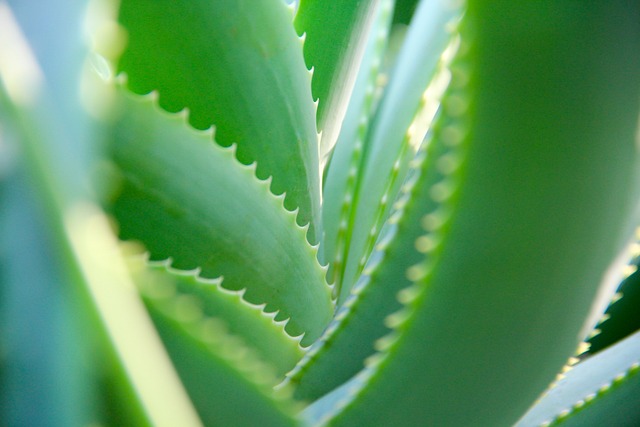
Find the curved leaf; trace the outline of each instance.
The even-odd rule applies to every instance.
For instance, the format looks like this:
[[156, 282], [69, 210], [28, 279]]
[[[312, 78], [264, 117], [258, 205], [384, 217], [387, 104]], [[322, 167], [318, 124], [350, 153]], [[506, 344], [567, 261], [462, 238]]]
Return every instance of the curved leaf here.
[[583, 426], [622, 425], [636, 425], [640, 419], [640, 406], [636, 403], [640, 392], [640, 331], [632, 335], [598, 354], [578, 364], [564, 375], [527, 413], [516, 425], [516, 427], [537, 427], [543, 425]]
[[182, 380], [204, 424], [212, 426], [267, 426], [280, 427], [297, 425], [295, 418], [296, 407], [292, 401], [288, 400], [283, 391], [274, 392], [271, 387], [274, 382], [269, 367], [255, 360], [251, 349], [247, 349], [227, 335], [223, 327], [216, 320], [205, 317], [193, 296], [168, 293], [162, 297], [145, 294], [145, 302]]
[[111, 147], [114, 160], [122, 174], [122, 184], [112, 203], [112, 210], [120, 225], [122, 239], [139, 239], [150, 252], [152, 261], [171, 258], [173, 267], [184, 270], [200, 268], [202, 278], [224, 277], [224, 287], [233, 290], [246, 289], [245, 298], [255, 304], [266, 303], [267, 312], [279, 311], [277, 321], [291, 317], [286, 330], [293, 335], [305, 334], [303, 344], [312, 343], [328, 322], [333, 311], [329, 288], [324, 281], [325, 273], [316, 260], [316, 250], [305, 241], [305, 230], [295, 224], [295, 215], [283, 209], [282, 197], [275, 197], [269, 191], [269, 183], [256, 179], [253, 167], [243, 166], [236, 161], [233, 148], [222, 148], [212, 142], [211, 134], [194, 131], [189, 126], [184, 115], [163, 114], [153, 101], [140, 102], [124, 96], [121, 110], [126, 113], [116, 122]]
[[365, 48], [367, 37], [374, 19], [375, 9], [379, 6], [380, 0], [345, 1], [323, 0], [301, 0], [295, 19], [295, 27], [300, 34], [305, 34], [304, 52], [308, 67], [313, 67], [312, 92], [315, 99], [318, 99], [317, 123], [318, 129], [322, 133], [320, 149], [320, 158], [325, 159], [331, 151], [338, 137], [356, 79]]
[[315, 125], [315, 108], [311, 98], [310, 75], [304, 64], [301, 41], [296, 34], [292, 24], [292, 10], [281, 0], [256, 1], [252, 0], [199, 1], [185, 0], [122, 0], [119, 20], [128, 32], [128, 44], [118, 68], [127, 73], [129, 88], [140, 95], [156, 90], [160, 93], [160, 106], [174, 113], [188, 107], [190, 124], [199, 129], [206, 129], [215, 124], [217, 132], [216, 142], [224, 146], [237, 145], [237, 157], [244, 165], [258, 161], [257, 176], [262, 179], [273, 177], [271, 188], [275, 194], [286, 193], [285, 205], [289, 210], [300, 209], [298, 222], [301, 226], [310, 223], [310, 241], [317, 244], [320, 234], [320, 178], [317, 135]]
[[342, 260], [342, 267], [337, 276], [336, 284], [340, 290], [339, 303], [343, 302], [363, 269], [383, 225], [391, 211], [393, 203], [406, 176], [409, 162], [415, 155], [426, 133], [447, 83], [447, 73], [438, 72], [450, 59], [446, 54], [443, 58], [442, 53], [455, 37], [455, 31], [446, 31], [461, 13], [455, 4], [445, 0], [430, 1], [422, 0], [405, 38], [389, 81], [366, 136], [362, 161], [358, 171], [350, 209], [343, 253], [338, 255]]
[[292, 338], [285, 332], [283, 322], [274, 321], [275, 314], [263, 313], [263, 306], [251, 305], [244, 300], [241, 291], [228, 291], [221, 286], [222, 280], [204, 279], [198, 276], [198, 271], [181, 271], [168, 267], [166, 262], [144, 264], [140, 262], [133, 265], [136, 282], [150, 295], [159, 295], [170, 294], [174, 291], [184, 295], [190, 295], [199, 305], [204, 315], [218, 320], [230, 334], [241, 339], [246, 347], [250, 347], [260, 358], [275, 368], [275, 375], [280, 376], [292, 368], [304, 353], [297, 339]]
[[356, 395], [339, 404], [344, 406], [331, 425], [506, 425], [514, 423], [551, 380], [578, 344], [578, 336], [604, 272], [621, 248], [630, 229], [639, 189], [637, 132], [640, 91], [640, 24], [622, 3], [545, 5], [504, 1], [488, 3], [472, 1], [463, 20], [461, 48], [453, 66], [452, 91], [443, 102], [444, 113], [454, 121], [441, 129], [433, 142], [456, 146], [463, 165], [418, 197], [440, 200], [441, 207], [422, 216], [423, 234], [405, 242], [406, 251], [426, 252], [425, 258], [405, 272], [415, 285], [398, 296], [407, 307], [386, 319], [394, 332], [377, 342], [378, 353], [360, 378], [366, 384], [351, 391]]
[[347, 233], [348, 217], [355, 187], [356, 172], [362, 160], [363, 146], [369, 122], [380, 95], [376, 89], [376, 82], [379, 77], [382, 56], [386, 47], [393, 2], [392, 0], [382, 0], [379, 6], [351, 98], [342, 128], [328, 166], [323, 187], [323, 216], [324, 238], [321, 244], [321, 252], [326, 260], [330, 262], [329, 277], [330, 284], [336, 282], [335, 273], [342, 270], [342, 258], [345, 250], [344, 246]]
[[[114, 365], [120, 394], [131, 398], [127, 403], [136, 422], [153, 424], [163, 420], [170, 423], [197, 425], [199, 421], [185, 394], [136, 293], [130, 287], [129, 277], [120, 268], [115, 240], [102, 213], [95, 207], [89, 184], [90, 169], [97, 155], [96, 132], [80, 90], [83, 64], [88, 50], [80, 36], [86, 5], [81, 2], [50, 2], [46, 4], [30, 1], [12, 2], [11, 7], [3, 0], [0, 4], [0, 44], [9, 43], [9, 62], [3, 45], [0, 61], [0, 102], [11, 111], [2, 111], [15, 127], [23, 163], [29, 177], [27, 200], [33, 199], [37, 210], [20, 219], [39, 218], [42, 224], [28, 224], [26, 229], [12, 230], [21, 236], [47, 246], [34, 249], [38, 254], [51, 254], [56, 270], [42, 271], [41, 259], [34, 260], [33, 271], [24, 272], [26, 280], [43, 280], [33, 288], [50, 285], [55, 296], [46, 302], [45, 316], [55, 313], [35, 345], [51, 340], [53, 345], [45, 344], [41, 351], [54, 350], [45, 357], [54, 360], [37, 360], [38, 367], [32, 363], [37, 354], [20, 354], [24, 359], [20, 368], [41, 375], [33, 389], [25, 382], [24, 371], [19, 374], [21, 390], [10, 404], [26, 398], [29, 406], [28, 413], [20, 413], [11, 421], [20, 424], [72, 425], [87, 422], [96, 415], [90, 412], [97, 396], [96, 387], [79, 366], [87, 361], [93, 373], [103, 367], [105, 360]], [[86, 346], [97, 345], [102, 354], [100, 360], [86, 360]], [[54, 366], [54, 373], [40, 368], [46, 364]], [[76, 344], [80, 347], [71, 354], [65, 353]], [[15, 267], [23, 255], [18, 252]], [[18, 210], [25, 206], [17, 199]], [[44, 264], [47, 270], [51, 267], [48, 259]], [[26, 249], [35, 242], [24, 242]], [[37, 291], [30, 296], [37, 298]]]
[[[404, 272], [409, 268], [422, 260], [425, 254], [412, 250], [407, 250], [407, 242], [413, 241], [423, 232], [420, 220], [424, 213], [436, 210], [440, 204], [429, 197], [423, 197], [434, 185], [444, 180], [451, 167], [455, 167], [456, 157], [445, 144], [431, 143], [432, 132], [424, 143], [418, 156], [413, 162], [410, 177], [401, 190], [400, 200], [396, 205], [396, 210], [381, 233], [381, 237], [361, 277], [325, 332], [290, 374], [287, 381], [296, 385], [295, 397], [314, 400], [346, 381], [363, 369], [367, 358], [375, 353], [375, 341], [390, 332], [384, 318], [403, 307], [395, 298], [399, 291], [413, 285]], [[446, 122], [437, 119], [436, 127], [446, 126]]]

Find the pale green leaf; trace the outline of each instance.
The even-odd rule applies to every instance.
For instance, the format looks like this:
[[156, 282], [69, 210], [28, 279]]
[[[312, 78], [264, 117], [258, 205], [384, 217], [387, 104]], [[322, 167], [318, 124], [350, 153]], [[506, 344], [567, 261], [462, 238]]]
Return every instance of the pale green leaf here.
[[[19, 141], [19, 151], [30, 181], [27, 187], [39, 212], [34, 215], [44, 222], [24, 231], [25, 238], [34, 236], [50, 248], [39, 248], [45, 253], [54, 254], [59, 270], [50, 272], [50, 277], [40, 285], [52, 285], [57, 298], [49, 302], [55, 318], [43, 333], [42, 339], [53, 338], [52, 365], [63, 370], [40, 380], [57, 389], [55, 394], [47, 394], [43, 407], [53, 408], [54, 413], [36, 413], [32, 419], [35, 423], [68, 425], [87, 422], [87, 412], [98, 403], [89, 402], [98, 394], [89, 377], [79, 381], [82, 371], [78, 364], [71, 367], [67, 363], [84, 362], [72, 356], [65, 356], [62, 346], [68, 348], [76, 345], [96, 346], [104, 355], [99, 362], [91, 357], [86, 363], [98, 375], [105, 361], [114, 362], [119, 381], [118, 388], [131, 398], [130, 404], [136, 420], [152, 423], [161, 419], [193, 424], [197, 419], [157, 338], [141, 303], [131, 288], [126, 288], [127, 276], [119, 274], [117, 256], [112, 256], [113, 238], [101, 214], [95, 207], [90, 186], [89, 172], [97, 154], [95, 124], [88, 113], [81, 90], [85, 69], [84, 62], [89, 52], [80, 30], [87, 5], [83, 2], [50, 2], [45, 5], [25, 1], [8, 4], [3, 1], [0, 5], [0, 40], [7, 45], [2, 47], [3, 58], [0, 62], [0, 99], [9, 101], [6, 113]], [[117, 315], [124, 307], [127, 314], [126, 330]], [[32, 273], [31, 279], [44, 279], [38, 265]], [[17, 60], [5, 60], [6, 46]], [[77, 408], [75, 401], [86, 403], [86, 408]], [[172, 401], [173, 409], [169, 411], [166, 404]], [[84, 349], [76, 349], [79, 354], [86, 354]], [[21, 366], [29, 366], [31, 359]], [[76, 336], [77, 330], [85, 336]], [[40, 232], [44, 227], [46, 236]]]
[[285, 205], [290, 211], [299, 208], [298, 224], [310, 224], [310, 241], [315, 244], [320, 239], [320, 178], [317, 134], [315, 124], [315, 108], [311, 98], [310, 75], [304, 64], [302, 44], [292, 25], [293, 11], [281, 0], [256, 1], [252, 0], [199, 1], [185, 0], [123, 0], [121, 6], [120, 21], [128, 33], [128, 43], [118, 68], [128, 74], [128, 87], [140, 95], [156, 90], [160, 93], [160, 106], [174, 113], [188, 107], [192, 125], [199, 129], [216, 128], [218, 143], [224, 146], [237, 145], [237, 157], [243, 164], [258, 163], [257, 174], [262, 180], [273, 176], [271, 188], [275, 194], [286, 193]]
[[302, 344], [309, 344], [318, 337], [330, 319], [333, 311], [329, 288], [324, 281], [325, 271], [318, 264], [316, 250], [307, 243], [304, 229], [296, 224], [294, 214], [283, 209], [282, 197], [275, 197], [269, 191], [269, 182], [257, 180], [254, 167], [241, 165], [235, 158], [234, 148], [223, 148], [213, 142], [211, 133], [194, 131], [186, 122], [187, 118], [182, 114], [174, 115], [164, 112], [149, 98], [144, 102], [124, 95], [120, 109], [126, 113], [116, 122], [111, 147], [114, 160], [122, 175], [121, 189], [114, 196], [112, 210], [119, 223], [121, 238], [140, 240], [150, 252], [152, 261], [170, 258], [172, 267], [184, 270], [199, 268], [203, 278], [223, 277], [223, 287], [233, 290], [247, 289], [243, 298], [254, 304], [266, 304], [266, 312], [279, 311], [276, 320], [289, 319], [286, 330], [293, 335], [305, 334]]
[[347, 405], [333, 420], [331, 425], [506, 425], [514, 423], [551, 381], [578, 344], [580, 332], [603, 275], [626, 240], [638, 194], [638, 147], [635, 141], [640, 97], [640, 25], [622, 4], [587, 5], [575, 3], [544, 7], [507, 1], [494, 3], [470, 2], [461, 28], [462, 40], [458, 56], [452, 66], [452, 88], [443, 101], [443, 111], [452, 121], [436, 131], [433, 142], [448, 145], [461, 162], [447, 177], [415, 197], [435, 199], [441, 205], [420, 218], [423, 233], [405, 242], [407, 251], [425, 252], [425, 258], [405, 272], [416, 285], [398, 296], [407, 307], [386, 319], [395, 331], [377, 342], [378, 355], [371, 359], [360, 380], [366, 385], [355, 389], [355, 396], [339, 405]]
[[431, 1], [423, 0], [409, 29], [386, 88], [365, 139], [363, 157], [357, 175], [347, 222], [347, 233], [341, 253], [336, 255], [343, 261], [337, 270], [336, 283], [340, 290], [339, 303], [343, 302], [360, 274], [384, 223], [391, 211], [393, 203], [406, 176], [409, 163], [417, 151], [436, 110], [438, 102], [449, 78], [446, 68], [448, 57], [441, 58], [442, 53], [455, 35], [449, 27], [461, 13], [456, 4], [445, 0]]
[[177, 291], [182, 294], [191, 295], [200, 307], [204, 315], [218, 320], [230, 334], [242, 340], [245, 346], [250, 347], [263, 360], [274, 367], [276, 376], [281, 376], [292, 368], [304, 353], [298, 339], [291, 338], [284, 330], [283, 322], [276, 322], [273, 314], [269, 315], [263, 312], [263, 307], [250, 304], [245, 301], [241, 291], [228, 291], [222, 287], [222, 280], [200, 278], [196, 271], [183, 271], [170, 268], [164, 263], [144, 263], [140, 260], [131, 260], [137, 284], [144, 288], [146, 293], [153, 295], [157, 294], [161, 295]]
[[295, 19], [295, 26], [299, 34], [305, 34], [304, 54], [308, 66], [313, 68], [312, 90], [314, 98], [318, 100], [317, 123], [318, 129], [322, 134], [320, 149], [320, 156], [323, 161], [328, 157], [338, 137], [360, 66], [369, 32], [373, 22], [376, 8], [380, 8], [380, 0], [346, 1], [322, 0], [301, 0]]
[[350, 102], [336, 146], [331, 155], [331, 160], [328, 166], [323, 189], [323, 214], [324, 239], [321, 246], [324, 259], [330, 263], [329, 282], [336, 282], [335, 272], [341, 272], [347, 234], [348, 218], [351, 207], [358, 169], [361, 163], [367, 129], [380, 96], [377, 85], [381, 70], [381, 58], [386, 47], [393, 2], [389, 0], [380, 1], [376, 15], [374, 25], [370, 35]]
[[180, 376], [204, 424], [208, 426], [269, 426], [280, 427], [296, 425], [295, 415], [296, 409], [294, 402], [288, 399], [284, 391], [274, 392], [271, 385], [275, 382], [270, 367], [261, 363], [255, 358], [251, 349], [243, 347], [241, 343], [229, 336], [217, 320], [204, 316], [194, 296], [171, 293], [162, 296], [145, 295], [147, 306]]
[[640, 420], [640, 407], [637, 400], [640, 392], [640, 331], [632, 335], [598, 354], [578, 364], [563, 376], [524, 416], [515, 427], [537, 427], [543, 425], [580, 426], [625, 425], [629, 426], [636, 425]]
[[[339, 308], [333, 321], [319, 340], [312, 346], [293, 372], [288, 375], [288, 381], [296, 385], [296, 397], [314, 400], [350, 378], [364, 368], [365, 359], [375, 353], [375, 341], [390, 332], [385, 323], [385, 318], [403, 307], [395, 298], [399, 291], [410, 287], [412, 283], [405, 274], [408, 269], [423, 259], [424, 254], [408, 247], [423, 231], [420, 220], [424, 213], [436, 210], [439, 204], [430, 197], [423, 197], [433, 186], [445, 178], [447, 170], [441, 167], [449, 162], [455, 166], [456, 158], [444, 144], [432, 144], [429, 137], [418, 156], [413, 162], [410, 178], [403, 188], [395, 212], [381, 233], [381, 238], [362, 275], [343, 305]], [[423, 240], [422, 245], [437, 246], [438, 242]], [[437, 122], [436, 126], [441, 127], [447, 123]]]

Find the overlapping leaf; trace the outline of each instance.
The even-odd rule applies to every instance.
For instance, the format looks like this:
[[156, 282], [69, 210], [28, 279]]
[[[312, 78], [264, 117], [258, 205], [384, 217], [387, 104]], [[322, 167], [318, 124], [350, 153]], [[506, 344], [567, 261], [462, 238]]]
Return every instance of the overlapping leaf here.
[[313, 67], [314, 74], [312, 83], [313, 95], [318, 101], [317, 121], [318, 129], [322, 134], [320, 156], [323, 161], [329, 156], [338, 137], [352, 92], [376, 8], [379, 7], [380, 0], [349, 1], [317, 0], [301, 0], [295, 21], [295, 27], [300, 34], [305, 34], [304, 53], [308, 66]]
[[446, 78], [433, 79], [441, 63], [441, 55], [455, 35], [450, 28], [461, 12], [457, 4], [444, 1], [422, 1], [403, 44], [384, 94], [365, 137], [364, 151], [358, 168], [346, 223], [347, 232], [341, 253], [335, 254], [340, 261], [336, 276], [336, 283], [340, 290], [339, 303], [344, 302], [363, 268], [367, 258], [370, 254], [384, 222], [390, 214], [394, 200], [406, 176], [409, 162], [416, 153], [435, 112], [435, 108], [447, 83]]
[[320, 239], [320, 193], [317, 134], [315, 124], [315, 108], [311, 97], [310, 76], [302, 57], [302, 43], [292, 26], [293, 11], [281, 0], [174, 1], [124, 0], [121, 5], [120, 21], [128, 33], [128, 43], [118, 68], [128, 74], [130, 89], [141, 95], [156, 90], [160, 93], [160, 106], [174, 113], [186, 107], [190, 110], [190, 123], [200, 130], [215, 125], [217, 132], [216, 142], [226, 147], [237, 143], [237, 157], [243, 164], [258, 163], [257, 174], [261, 179], [273, 177], [271, 188], [275, 194], [286, 193], [285, 205], [290, 211], [299, 208], [298, 224], [310, 224], [310, 239], [315, 245]]
[[[3, 56], [0, 60], [0, 98], [3, 104], [2, 122], [10, 121], [19, 145], [21, 177], [14, 191], [25, 192], [12, 197], [13, 213], [20, 216], [9, 223], [20, 228], [7, 233], [12, 245], [25, 245], [11, 259], [12, 267], [25, 269], [7, 278], [11, 288], [17, 286], [22, 290], [13, 296], [23, 305], [17, 308], [22, 322], [15, 325], [22, 332], [29, 323], [33, 348], [23, 347], [19, 340], [13, 341], [23, 352], [17, 353], [7, 395], [3, 395], [4, 421], [19, 425], [30, 424], [73, 425], [95, 421], [95, 408], [104, 398], [95, 381], [107, 361], [112, 362], [119, 378], [118, 391], [129, 397], [131, 420], [142, 425], [165, 420], [181, 424], [196, 424], [197, 417], [183, 391], [137, 296], [127, 285], [127, 275], [118, 269], [118, 256], [112, 256], [115, 240], [95, 204], [89, 184], [90, 167], [97, 156], [98, 143], [92, 140], [95, 129], [81, 94], [82, 72], [88, 49], [78, 30], [84, 18], [86, 2], [49, 2], [45, 5], [24, 1], [8, 4], [3, 1], [0, 5], [0, 22]], [[100, 362], [87, 355], [95, 352], [94, 345], [102, 352]], [[24, 373], [28, 371], [33, 375], [26, 383]], [[82, 370], [84, 366], [90, 366], [90, 374]]]
[[224, 327], [217, 321], [204, 315], [194, 296], [170, 293], [163, 295], [145, 294], [147, 306], [180, 376], [204, 424], [208, 426], [268, 426], [279, 427], [296, 425], [295, 415], [296, 407], [282, 391], [274, 392], [271, 387], [274, 382], [268, 366], [256, 360], [251, 349], [245, 348], [225, 332]]
[[[624, 242], [638, 194], [638, 148], [635, 141], [640, 84], [638, 22], [628, 17], [624, 7], [565, 4], [558, 10], [504, 1], [490, 5], [471, 1], [463, 25], [460, 53], [452, 68], [452, 89], [443, 103], [445, 115], [453, 121], [440, 128], [433, 142], [455, 147], [462, 164], [441, 182], [415, 197], [431, 198], [441, 206], [423, 213], [420, 222], [424, 232], [404, 242], [406, 249], [425, 253], [424, 259], [405, 272], [415, 286], [398, 294], [406, 307], [386, 320], [395, 331], [376, 344], [381, 353], [372, 359], [354, 389], [331, 425], [427, 425], [511, 425], [547, 385], [577, 345], [577, 337], [603, 274]], [[611, 114], [600, 115], [603, 107]]]
[[243, 300], [242, 292], [224, 290], [221, 280], [206, 280], [198, 276], [198, 271], [183, 271], [172, 269], [164, 263], [145, 263], [141, 260], [131, 260], [132, 266], [136, 272], [135, 278], [139, 286], [143, 288], [148, 295], [158, 295], [171, 296], [175, 293], [189, 295], [205, 316], [216, 319], [227, 332], [240, 340], [262, 360], [273, 366], [275, 375], [280, 376], [292, 368], [304, 353], [300, 346], [299, 339], [295, 339], [286, 334], [283, 323], [274, 321], [275, 314], [268, 315], [261, 310], [265, 307], [252, 305]]
[[542, 399], [533, 406], [516, 425], [516, 427], [537, 427], [543, 425], [575, 426], [632, 425], [640, 416], [640, 408], [637, 404], [637, 397], [640, 390], [640, 331], [632, 335], [592, 357], [580, 363], [572, 369], [547, 392]]
[[284, 210], [281, 197], [275, 197], [269, 191], [269, 182], [256, 179], [254, 167], [241, 165], [234, 157], [234, 148], [222, 148], [213, 142], [211, 133], [194, 131], [187, 123], [185, 115], [163, 114], [152, 101], [142, 102], [123, 96], [121, 110], [126, 112], [116, 124], [111, 148], [114, 160], [122, 174], [122, 186], [114, 197], [112, 209], [119, 223], [121, 238], [140, 240], [150, 252], [152, 261], [171, 258], [171, 266], [184, 270], [199, 268], [203, 278], [223, 277], [223, 287], [233, 290], [247, 289], [243, 296], [253, 304], [266, 304], [266, 312], [279, 311], [276, 321], [290, 318], [286, 329], [293, 335], [305, 334], [303, 344], [312, 343], [330, 319], [333, 310], [330, 298], [330, 288], [325, 284], [324, 271], [316, 261], [316, 251], [305, 240], [305, 229], [296, 225], [295, 214]]
[[640, 318], [637, 313], [638, 303], [640, 299], [640, 271], [638, 271], [638, 258], [633, 263], [629, 265], [630, 273], [628, 277], [621, 283], [616, 293], [612, 302], [597, 326], [593, 336], [588, 339], [589, 346], [588, 353], [595, 354], [640, 329]]

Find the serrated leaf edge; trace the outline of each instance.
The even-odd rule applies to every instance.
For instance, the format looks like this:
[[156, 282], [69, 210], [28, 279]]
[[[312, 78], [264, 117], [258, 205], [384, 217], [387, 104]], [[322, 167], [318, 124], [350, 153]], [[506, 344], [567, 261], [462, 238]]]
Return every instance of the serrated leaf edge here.
[[580, 358], [585, 357], [591, 348], [591, 340], [601, 333], [600, 327], [610, 319], [610, 309], [620, 301], [624, 299], [624, 294], [621, 289], [626, 280], [632, 275], [637, 272], [640, 264], [640, 226], [635, 231], [635, 240], [630, 245], [628, 249], [628, 260], [622, 271], [619, 283], [615, 291], [611, 296], [609, 303], [597, 323], [593, 329], [581, 345], [575, 357]]
[[[373, 118], [373, 112], [375, 107], [382, 95], [382, 91], [376, 91], [376, 82], [381, 70], [382, 63], [379, 57], [386, 47], [389, 30], [389, 25], [379, 25], [375, 36], [375, 49], [377, 56], [372, 62], [368, 77], [368, 83], [358, 126], [356, 138], [351, 156], [349, 171], [346, 188], [339, 215], [339, 226], [336, 241], [336, 249], [331, 268], [332, 277], [329, 281], [336, 285], [335, 292], [340, 293], [341, 282], [336, 280], [336, 275], [344, 267], [343, 262], [348, 245], [347, 235], [349, 215], [353, 206], [359, 165], [361, 165], [365, 139], [370, 123]], [[391, 13], [391, 2], [381, 2], [383, 19], [385, 15]], [[333, 296], [337, 298], [338, 294]]]
[[[301, 351], [307, 351], [300, 343], [304, 337], [304, 333], [297, 336], [290, 335], [285, 329], [290, 319], [274, 320], [280, 311], [269, 312], [265, 311], [266, 303], [258, 304], [251, 303], [244, 298], [246, 288], [238, 290], [230, 290], [223, 287], [224, 278], [222, 276], [215, 278], [205, 278], [200, 275], [202, 269], [198, 268], [190, 270], [179, 269], [172, 266], [173, 259], [170, 257], [164, 260], [151, 260], [148, 250], [142, 256], [144, 265], [154, 271], [160, 271], [168, 273], [169, 275], [189, 278], [200, 284], [214, 288], [219, 292], [226, 295], [232, 296], [242, 305], [253, 311], [257, 312], [261, 316], [267, 319], [288, 339], [295, 343]], [[202, 299], [199, 296], [193, 295], [196, 299]]]
[[[397, 299], [404, 307], [386, 317], [385, 323], [392, 331], [375, 342], [376, 353], [365, 360], [365, 368], [354, 377], [342, 400], [317, 423], [323, 426], [350, 405], [361, 395], [380, 372], [382, 367], [391, 360], [396, 348], [402, 341], [402, 337], [410, 326], [428, 293], [430, 278], [437, 263], [449, 225], [461, 181], [464, 174], [464, 165], [470, 142], [466, 112], [472, 104], [465, 93], [468, 81], [468, 68], [465, 63], [466, 55], [469, 51], [468, 41], [462, 36], [458, 43], [457, 52], [449, 66], [453, 77], [440, 106], [448, 123], [442, 128], [434, 129], [437, 133], [433, 139], [439, 138], [448, 150], [437, 159], [455, 158], [455, 167], [445, 167], [445, 162], [438, 162], [439, 171], [445, 176], [430, 187], [429, 194], [438, 207], [423, 216], [421, 222], [425, 234], [420, 235], [414, 242], [413, 249], [425, 255], [424, 261], [407, 268], [406, 277], [413, 284], [397, 292]], [[392, 224], [401, 218], [404, 206], [402, 200], [396, 207], [396, 212], [387, 220]], [[423, 238], [437, 243], [426, 247], [421, 243]]]
[[[318, 273], [325, 285], [325, 290], [333, 306], [335, 306], [335, 300], [332, 296], [334, 285], [327, 283], [328, 264], [324, 265], [320, 263], [319, 251], [320, 243], [314, 245], [310, 243], [307, 237], [310, 223], [299, 226], [298, 219], [299, 208], [288, 210], [284, 204], [286, 193], [276, 195], [271, 190], [272, 175], [262, 180], [256, 175], [257, 161], [247, 165], [239, 161], [236, 154], [237, 144], [233, 144], [228, 147], [224, 147], [215, 141], [215, 125], [203, 131], [195, 128], [189, 123], [189, 109], [185, 108], [175, 113], [165, 110], [159, 103], [160, 96], [159, 92], [155, 90], [143, 95], [132, 92], [126, 87], [127, 75], [123, 71], [116, 76], [112, 83], [122, 90], [124, 94], [137, 102], [150, 104], [152, 108], [171, 120], [179, 120], [191, 132], [209, 139], [217, 149], [226, 155], [242, 170], [249, 174], [254, 181], [265, 190], [267, 196], [276, 201], [277, 205], [281, 210], [285, 218], [288, 218], [294, 228], [300, 232], [303, 244], [311, 258], [315, 260], [314, 264], [318, 269]], [[252, 303], [243, 298], [249, 304], [258, 305], [262, 304]], [[201, 268], [199, 266], [194, 266], [192, 270]], [[186, 271], [189, 269], [174, 269], [177, 270]], [[205, 280], [210, 278], [198, 276]], [[300, 339], [304, 337], [303, 333]]]
[[291, 400], [292, 390], [287, 388], [280, 387], [276, 390], [271, 386], [278, 381], [273, 373], [274, 368], [262, 360], [256, 355], [254, 350], [246, 346], [240, 338], [231, 335], [226, 332], [224, 324], [218, 319], [207, 316], [197, 309], [199, 301], [196, 296], [174, 292], [174, 293], [157, 297], [145, 295], [148, 299], [161, 313], [177, 323], [193, 339], [205, 346], [212, 355], [222, 360], [243, 375], [246, 380], [254, 384], [261, 394], [273, 400], [276, 405], [285, 413], [295, 416], [299, 409], [295, 401]]
[[[397, 226], [403, 219], [405, 210], [424, 167], [427, 154], [426, 152], [433, 135], [425, 130], [425, 134], [416, 154], [409, 164], [410, 169], [407, 178], [401, 187], [389, 217], [382, 229], [378, 239], [374, 241], [373, 251], [362, 268], [362, 273], [342, 305], [338, 307], [333, 320], [319, 339], [315, 342], [296, 366], [287, 374], [283, 383], [293, 382], [302, 377], [308, 366], [323, 354], [325, 346], [330, 345], [333, 340], [348, 324], [351, 314], [357, 312], [358, 305], [369, 288], [369, 283], [385, 259], [386, 250], [396, 237]], [[454, 190], [446, 184], [447, 175], [452, 174], [459, 169], [462, 162], [459, 155], [452, 153], [460, 141], [449, 143], [451, 150], [441, 154], [436, 162], [443, 160], [452, 160], [448, 162], [439, 162], [438, 170], [445, 178], [432, 185], [430, 193], [435, 202], [441, 204], [453, 196]], [[460, 45], [459, 37], [450, 44], [451, 48], [444, 53], [439, 65], [440, 69], [434, 76], [434, 80], [443, 74], [451, 74], [452, 62]], [[407, 312], [401, 310], [388, 316], [385, 320], [385, 325], [392, 330], [409, 319]], [[440, 98], [435, 99], [438, 104], [428, 125], [430, 129], [436, 122], [436, 118], [449, 86], [449, 78]], [[400, 290], [398, 298], [402, 304], [408, 303], [407, 295], [417, 296], [415, 286]], [[389, 334], [373, 344], [379, 353], [394, 342]], [[434, 251], [438, 244], [423, 251], [425, 245], [420, 242], [428, 236], [419, 236], [413, 249], [423, 253]], [[423, 101], [418, 109], [414, 123], [424, 106], [426, 100], [423, 95]], [[449, 140], [463, 137], [462, 132], [454, 135], [450, 131]], [[429, 235], [431, 241], [439, 242], [441, 239]], [[371, 364], [370, 360], [365, 362], [365, 366]], [[425, 92], [432, 86], [430, 82]], [[462, 112], [458, 111], [456, 115], [460, 116]], [[448, 128], [455, 125], [450, 124]]]
[[570, 407], [562, 411], [552, 419], [544, 422], [539, 427], [549, 427], [559, 425], [565, 420], [590, 405], [597, 403], [598, 399], [602, 398], [613, 389], [619, 386], [640, 373], [640, 362], [635, 362], [627, 369], [616, 376], [609, 382], [604, 384], [595, 392], [589, 394], [576, 402]]
[[[385, 221], [393, 216], [395, 208], [390, 211], [386, 219], [385, 213], [392, 197], [391, 192], [398, 183], [402, 166], [402, 159], [406, 157], [412, 149], [417, 154], [419, 149], [434, 121], [436, 114], [451, 81], [451, 64], [460, 45], [460, 40], [457, 31], [458, 20], [450, 24], [451, 39], [447, 47], [441, 55], [433, 77], [426, 85], [412, 119], [406, 131], [400, 144], [399, 149], [383, 194], [375, 208], [375, 219], [365, 242], [363, 255], [358, 262], [357, 275], [362, 273], [374, 249]], [[350, 221], [354, 220], [355, 216], [351, 215]], [[348, 247], [350, 239], [347, 239], [346, 246]], [[398, 193], [395, 204], [400, 197]], [[341, 276], [343, 280], [344, 269]], [[356, 188], [351, 197], [356, 192]], [[344, 263], [343, 268], [347, 265]]]

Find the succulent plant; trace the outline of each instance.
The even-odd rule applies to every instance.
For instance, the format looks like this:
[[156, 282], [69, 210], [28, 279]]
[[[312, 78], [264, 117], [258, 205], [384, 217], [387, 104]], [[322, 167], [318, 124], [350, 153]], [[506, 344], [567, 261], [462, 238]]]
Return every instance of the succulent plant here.
[[640, 317], [638, 313], [638, 207], [640, 184], [640, 3], [631, 1], [327, 0], [145, 0], [49, 2], [0, 0], [0, 248], [2, 420], [6, 425], [437, 426], [640, 425]]

